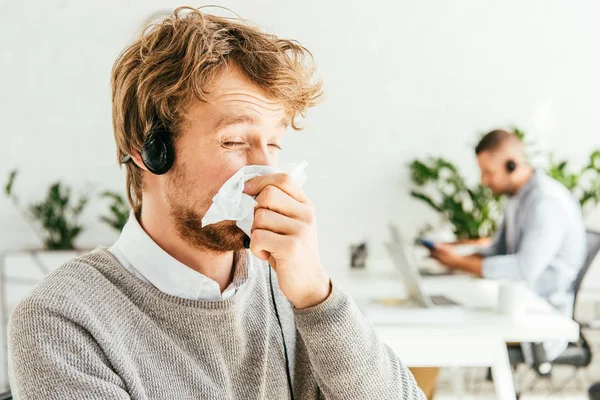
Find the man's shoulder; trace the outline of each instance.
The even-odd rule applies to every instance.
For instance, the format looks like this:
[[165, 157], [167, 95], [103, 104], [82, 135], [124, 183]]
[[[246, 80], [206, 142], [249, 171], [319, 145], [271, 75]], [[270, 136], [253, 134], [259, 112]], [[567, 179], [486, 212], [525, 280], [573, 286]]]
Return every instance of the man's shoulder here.
[[533, 206], [536, 207], [543, 203], [552, 203], [557, 204], [557, 206], [570, 208], [573, 207], [577, 208], [577, 200], [568, 188], [561, 183], [549, 176], [542, 173], [536, 181], [536, 183], [532, 188], [528, 203]]
[[42, 279], [14, 308], [11, 315], [24, 314], [31, 315], [40, 313], [55, 312], [75, 307], [79, 303], [87, 303], [97, 301], [97, 297], [110, 283], [109, 279], [96, 268], [99, 257], [107, 257], [98, 254], [99, 250], [91, 252], [68, 261]]

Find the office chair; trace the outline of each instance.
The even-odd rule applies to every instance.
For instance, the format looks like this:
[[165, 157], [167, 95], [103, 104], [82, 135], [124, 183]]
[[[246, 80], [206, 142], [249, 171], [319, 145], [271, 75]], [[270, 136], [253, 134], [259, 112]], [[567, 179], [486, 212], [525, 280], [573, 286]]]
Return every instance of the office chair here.
[[[581, 331], [580, 326], [580, 339], [574, 343], [569, 343], [567, 349], [554, 360], [548, 362], [545, 353], [542, 343], [533, 344], [534, 362], [533, 368], [536, 372], [537, 378], [528, 389], [533, 391], [540, 378], [547, 378], [548, 383], [553, 392], [560, 392], [568, 383], [576, 378], [579, 371], [589, 366], [592, 359], [592, 348]], [[575, 311], [579, 292], [586, 273], [588, 272], [593, 261], [600, 250], [600, 232], [592, 231], [587, 230], [587, 253], [585, 262], [572, 285], [572, 290], [574, 294], [573, 315]], [[574, 374], [568, 379], [561, 383], [559, 387], [555, 386], [551, 380], [551, 368], [556, 365], [571, 366], [575, 368]], [[510, 363], [516, 368], [520, 364], [525, 362], [523, 354], [520, 346], [509, 346], [508, 350]]]
[[588, 393], [589, 400], [600, 400], [600, 382], [598, 382], [594, 384], [589, 388]]

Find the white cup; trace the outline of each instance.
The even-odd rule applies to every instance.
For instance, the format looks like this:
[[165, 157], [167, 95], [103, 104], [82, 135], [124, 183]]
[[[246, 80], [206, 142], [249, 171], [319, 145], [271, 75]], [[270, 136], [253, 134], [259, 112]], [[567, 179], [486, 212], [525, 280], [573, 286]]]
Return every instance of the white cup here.
[[520, 281], [502, 283], [499, 288], [498, 299], [498, 313], [515, 317], [525, 315], [525, 308], [524, 299], [526, 291], [526, 286], [524, 282], [518, 282]]

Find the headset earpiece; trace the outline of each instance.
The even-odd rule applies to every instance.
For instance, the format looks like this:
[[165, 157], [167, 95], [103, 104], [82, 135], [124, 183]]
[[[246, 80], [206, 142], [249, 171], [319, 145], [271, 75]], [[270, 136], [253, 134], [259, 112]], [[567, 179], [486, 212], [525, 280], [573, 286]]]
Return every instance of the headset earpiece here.
[[174, 152], [171, 135], [170, 131], [161, 124], [153, 126], [146, 140], [145, 140], [141, 155], [143, 163], [150, 172], [157, 175], [161, 175], [167, 172], [172, 167], [174, 160]]
[[510, 160], [506, 162], [506, 169], [508, 173], [511, 173], [515, 171], [517, 166], [515, 162], [516, 161]]

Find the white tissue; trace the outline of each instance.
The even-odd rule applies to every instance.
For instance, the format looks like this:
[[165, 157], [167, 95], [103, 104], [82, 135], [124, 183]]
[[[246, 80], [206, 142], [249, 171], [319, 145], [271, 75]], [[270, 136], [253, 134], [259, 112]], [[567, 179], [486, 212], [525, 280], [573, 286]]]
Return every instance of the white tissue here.
[[260, 165], [252, 165], [243, 167], [239, 170], [230, 178], [226, 181], [213, 198], [213, 202], [205, 215], [202, 219], [202, 227], [212, 224], [227, 220], [236, 221], [236, 225], [249, 236], [251, 236], [251, 229], [254, 218], [254, 209], [258, 203], [254, 199], [254, 197], [243, 193], [245, 182], [255, 177], [270, 174], [284, 172], [289, 174], [298, 186], [302, 186], [306, 180], [306, 176], [303, 172], [308, 163], [304, 161], [283, 170], [275, 167]]

